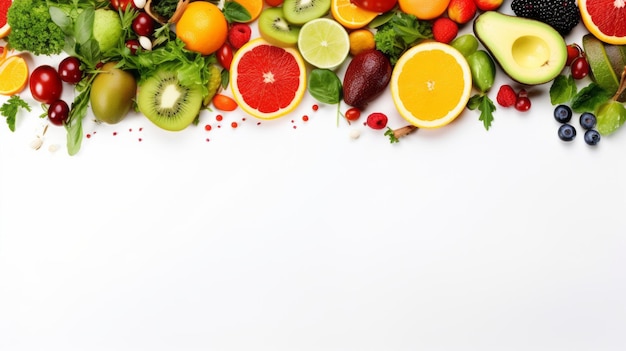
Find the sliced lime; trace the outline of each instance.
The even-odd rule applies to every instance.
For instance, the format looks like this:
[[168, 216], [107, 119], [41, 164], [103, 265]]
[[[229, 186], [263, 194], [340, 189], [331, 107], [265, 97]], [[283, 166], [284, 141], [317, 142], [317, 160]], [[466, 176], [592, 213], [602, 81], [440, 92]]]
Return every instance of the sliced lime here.
[[608, 57], [603, 43], [592, 35], [590, 34], [585, 34], [582, 41], [584, 51], [591, 69], [593, 79], [598, 85], [612, 94], [616, 92], [619, 84], [619, 80], [614, 71]]
[[349, 53], [350, 43], [348, 34], [342, 25], [332, 19], [324, 18], [319, 18], [308, 22], [301, 27], [298, 39], [298, 48], [305, 61], [318, 68], [335, 69], [341, 65], [346, 59]]

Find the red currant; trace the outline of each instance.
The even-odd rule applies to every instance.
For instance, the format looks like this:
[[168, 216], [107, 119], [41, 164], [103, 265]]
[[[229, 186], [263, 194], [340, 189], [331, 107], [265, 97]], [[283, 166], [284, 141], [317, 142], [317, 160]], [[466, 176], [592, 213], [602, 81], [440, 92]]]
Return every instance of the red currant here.
[[519, 112], [524, 112], [529, 110], [531, 106], [531, 102], [529, 98], [528, 97], [527, 91], [523, 89], [521, 89], [518, 93], [516, 101], [514, 106], [516, 110], [521, 111]]

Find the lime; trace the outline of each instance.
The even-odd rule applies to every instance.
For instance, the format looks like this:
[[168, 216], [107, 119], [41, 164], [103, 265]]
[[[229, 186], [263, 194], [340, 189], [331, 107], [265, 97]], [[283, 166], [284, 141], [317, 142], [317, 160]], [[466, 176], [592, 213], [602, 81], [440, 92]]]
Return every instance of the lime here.
[[583, 35], [583, 50], [587, 58], [592, 74], [592, 78], [598, 85], [613, 95], [617, 90], [619, 85], [619, 79], [616, 75], [613, 69], [610, 61], [607, 55], [604, 44], [599, 40], [590, 34]]
[[350, 48], [350, 44], [349, 35], [342, 25], [332, 19], [324, 18], [318, 18], [308, 22], [301, 27], [298, 39], [298, 48], [305, 61], [318, 68], [334, 69], [343, 63], [348, 55]]

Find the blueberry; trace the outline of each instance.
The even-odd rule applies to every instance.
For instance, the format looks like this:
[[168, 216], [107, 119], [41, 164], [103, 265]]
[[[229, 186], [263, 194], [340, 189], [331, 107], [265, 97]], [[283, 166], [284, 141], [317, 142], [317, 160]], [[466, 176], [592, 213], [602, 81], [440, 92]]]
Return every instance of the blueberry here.
[[558, 131], [558, 135], [561, 140], [566, 141], [571, 141], [575, 138], [576, 134], [576, 131], [574, 127], [570, 124], [564, 124], [559, 127]]
[[572, 116], [572, 111], [570, 107], [566, 105], [558, 105], [554, 110], [554, 116], [556, 120], [560, 123], [565, 123], [569, 122]]
[[584, 112], [580, 117], [580, 126], [586, 130], [590, 130], [594, 128], [596, 124], [597, 120], [595, 115], [591, 113], [587, 112]]
[[599, 132], [595, 130], [591, 129], [585, 132], [584, 137], [585, 142], [589, 145], [597, 145], [599, 142], [601, 137]]

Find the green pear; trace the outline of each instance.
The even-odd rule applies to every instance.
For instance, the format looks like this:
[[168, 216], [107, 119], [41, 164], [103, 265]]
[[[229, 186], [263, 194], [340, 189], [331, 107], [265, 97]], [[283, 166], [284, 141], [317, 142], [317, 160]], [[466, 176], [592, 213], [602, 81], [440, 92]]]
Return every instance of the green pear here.
[[121, 19], [117, 12], [103, 8], [99, 8], [95, 12], [93, 27], [93, 34], [94, 38], [98, 43], [101, 52], [105, 52], [117, 46], [119, 39], [123, 34]]

